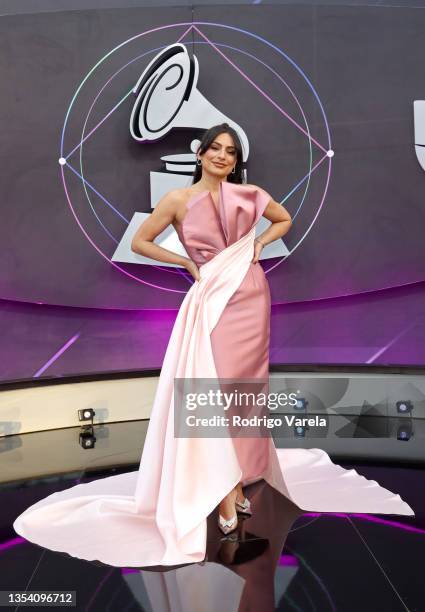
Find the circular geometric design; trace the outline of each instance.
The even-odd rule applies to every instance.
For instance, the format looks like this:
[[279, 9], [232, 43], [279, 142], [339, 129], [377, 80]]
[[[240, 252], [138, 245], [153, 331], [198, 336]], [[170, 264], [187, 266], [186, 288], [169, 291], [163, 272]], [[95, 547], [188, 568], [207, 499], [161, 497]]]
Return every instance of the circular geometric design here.
[[[329, 127], [321, 101], [311, 82], [299, 66], [286, 54], [279, 48], [262, 37], [246, 30], [233, 26], [210, 22], [182, 22], [180, 23], [163, 25], [143, 32], [134, 36], [119, 44], [98, 61], [85, 77], [77, 89], [66, 112], [61, 138], [59, 162], [64, 189], [72, 214], [85, 237], [93, 247], [108, 263], [131, 279], [149, 286], [167, 291], [184, 294], [187, 292], [152, 283], [129, 272], [111, 260], [94, 241], [82, 224], [73, 206], [65, 178], [64, 167], [68, 168], [82, 181], [85, 192], [94, 213], [100, 224], [113, 241], [118, 242], [106, 228], [95, 212], [86, 189], [88, 185], [109, 205], [106, 199], [100, 194], [84, 179], [82, 167], [82, 149], [84, 141], [99, 127], [100, 123], [89, 134], [85, 136], [85, 128], [91, 112], [100, 95], [116, 76], [129, 65], [142, 57], [162, 49], [167, 45], [150, 50], [131, 60], [117, 71], [103, 86], [94, 99], [88, 112], [80, 142], [72, 151], [65, 155], [64, 150], [65, 134], [72, 109], [82, 88], [99, 67], [113, 54], [124, 46], [142, 37], [165, 30], [171, 30], [187, 26], [187, 29], [179, 39], [180, 42], [193, 28], [205, 41], [191, 41], [191, 44], [207, 44], [228, 61], [242, 77], [246, 79], [264, 98], [299, 129], [304, 133], [308, 140], [310, 152], [309, 169], [307, 173], [281, 202], [283, 205], [302, 184], [307, 183], [300, 205], [291, 218], [295, 219], [302, 207], [309, 186], [312, 173], [327, 159], [329, 163], [325, 187], [318, 208], [305, 232], [295, 245], [290, 249], [289, 254], [279, 260], [265, 270], [267, 274], [297, 249], [311, 230], [323, 206], [329, 184], [331, 168], [331, 159], [334, 154], [331, 148]], [[259, 41], [285, 58], [302, 77], [312, 93], [320, 109], [327, 135], [327, 147], [324, 147], [311, 136], [305, 114], [296, 96], [284, 79], [272, 68], [257, 57], [244, 50], [228, 45], [213, 42], [208, 39], [198, 26], [206, 26], [216, 28], [223, 28], [238, 32]], [[295, 101], [303, 118], [306, 129], [300, 126], [246, 74], [228, 58], [222, 53], [221, 48], [227, 48], [250, 57], [258, 62], [275, 75], [286, 87]], [[79, 174], [67, 160], [78, 149], [80, 149], [80, 158], [81, 174]], [[312, 168], [312, 142], [323, 152], [323, 156]], [[130, 95], [131, 90], [101, 122], [105, 121], [116, 108]], [[167, 273], [179, 274], [185, 276], [180, 270], [164, 269]], [[114, 209], [124, 220], [129, 223], [119, 212]], [[163, 270], [160, 266], [154, 266]]]

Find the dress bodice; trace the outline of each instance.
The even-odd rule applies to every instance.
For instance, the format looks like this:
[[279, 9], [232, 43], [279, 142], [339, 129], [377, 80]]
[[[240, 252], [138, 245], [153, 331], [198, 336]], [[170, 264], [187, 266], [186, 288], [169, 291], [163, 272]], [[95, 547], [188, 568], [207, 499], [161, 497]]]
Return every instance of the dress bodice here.
[[193, 196], [186, 205], [186, 214], [177, 231], [180, 240], [185, 248], [188, 255], [199, 267], [211, 259], [218, 253], [247, 234], [260, 218], [271, 197], [264, 189], [253, 185], [239, 184], [222, 181], [220, 185], [218, 207], [209, 191], [204, 191]]

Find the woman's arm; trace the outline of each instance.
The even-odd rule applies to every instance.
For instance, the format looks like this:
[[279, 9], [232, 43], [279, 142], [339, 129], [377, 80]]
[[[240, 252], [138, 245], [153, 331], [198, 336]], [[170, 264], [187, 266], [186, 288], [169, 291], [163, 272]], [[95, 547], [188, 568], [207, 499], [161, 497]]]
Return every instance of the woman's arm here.
[[158, 202], [153, 211], [149, 216], [140, 226], [132, 240], [131, 249], [134, 252], [159, 261], [161, 262], [172, 263], [185, 268], [191, 260], [177, 254], [154, 243], [155, 238], [169, 225], [174, 221], [176, 214], [179, 201], [179, 194], [174, 190], [169, 192]]

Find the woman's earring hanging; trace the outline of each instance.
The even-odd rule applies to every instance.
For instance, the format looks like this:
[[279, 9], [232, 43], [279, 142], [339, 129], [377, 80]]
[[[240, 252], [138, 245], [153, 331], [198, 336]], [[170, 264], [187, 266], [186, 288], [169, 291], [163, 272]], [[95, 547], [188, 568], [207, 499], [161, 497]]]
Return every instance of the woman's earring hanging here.
[[235, 174], [235, 171], [236, 165], [231, 172], [233, 174]]
[[196, 165], [200, 166], [201, 164], [202, 166], [202, 162], [200, 158], [197, 158]]

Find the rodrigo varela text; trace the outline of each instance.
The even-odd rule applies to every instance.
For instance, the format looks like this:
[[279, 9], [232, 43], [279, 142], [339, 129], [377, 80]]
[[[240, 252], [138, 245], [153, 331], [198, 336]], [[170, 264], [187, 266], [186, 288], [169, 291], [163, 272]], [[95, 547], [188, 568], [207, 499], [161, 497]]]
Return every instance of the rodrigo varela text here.
[[321, 426], [325, 427], [327, 424], [327, 419], [318, 415], [307, 417], [300, 417], [293, 415], [283, 415], [284, 421], [280, 418], [272, 418], [264, 416], [256, 416], [245, 418], [235, 414], [231, 419], [227, 417], [217, 415], [206, 418], [191, 415], [186, 417], [186, 425], [193, 427], [226, 427], [231, 424], [236, 427], [259, 427], [261, 426], [266, 428], [281, 427], [285, 421], [285, 424], [290, 427], [299, 427], [304, 426], [314, 427]]

